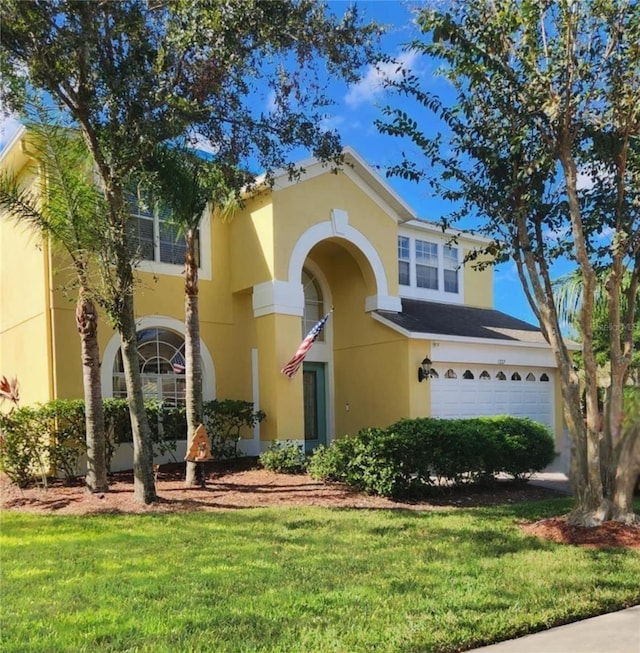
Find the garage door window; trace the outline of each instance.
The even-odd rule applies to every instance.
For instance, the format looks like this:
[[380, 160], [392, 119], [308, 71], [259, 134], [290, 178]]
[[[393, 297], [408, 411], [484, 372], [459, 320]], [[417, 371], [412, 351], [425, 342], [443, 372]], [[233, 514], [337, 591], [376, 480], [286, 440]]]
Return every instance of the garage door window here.
[[489, 375], [488, 371], [485, 370], [480, 374], [479, 379], [484, 380], [490, 380], [491, 378], [490, 373]]

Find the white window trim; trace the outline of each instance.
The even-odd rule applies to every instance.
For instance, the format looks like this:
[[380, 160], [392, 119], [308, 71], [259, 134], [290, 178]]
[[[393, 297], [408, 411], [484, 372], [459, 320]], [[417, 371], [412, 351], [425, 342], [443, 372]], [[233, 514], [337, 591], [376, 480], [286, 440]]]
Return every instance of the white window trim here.
[[[204, 212], [199, 225], [200, 266], [198, 275], [200, 279], [207, 280], [212, 280], [212, 260], [211, 237], [211, 212], [208, 206]], [[141, 260], [135, 265], [135, 269], [139, 271], [162, 275], [173, 276], [184, 276], [184, 264], [173, 264], [147, 260]], [[159, 249], [159, 237], [158, 220], [157, 215], [154, 219], [154, 255], [158, 257]]]
[[[409, 255], [410, 285], [398, 285], [400, 296], [404, 298], [460, 304], [464, 304], [464, 268], [462, 264], [462, 248], [460, 244], [451, 244], [449, 238], [439, 237], [430, 233], [419, 233], [405, 229], [399, 229], [398, 235], [409, 239]], [[417, 286], [416, 269], [416, 239], [437, 245], [438, 263], [438, 289], [421, 288]], [[444, 246], [457, 247], [458, 261], [458, 293], [447, 292], [444, 289]]]

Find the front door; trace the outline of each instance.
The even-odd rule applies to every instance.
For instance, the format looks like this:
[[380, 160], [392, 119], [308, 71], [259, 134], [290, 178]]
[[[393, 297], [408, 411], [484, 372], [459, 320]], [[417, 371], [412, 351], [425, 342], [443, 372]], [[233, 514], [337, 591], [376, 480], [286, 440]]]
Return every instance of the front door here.
[[309, 453], [322, 444], [326, 444], [326, 363], [306, 362], [303, 365], [303, 386], [304, 420], [305, 453]]

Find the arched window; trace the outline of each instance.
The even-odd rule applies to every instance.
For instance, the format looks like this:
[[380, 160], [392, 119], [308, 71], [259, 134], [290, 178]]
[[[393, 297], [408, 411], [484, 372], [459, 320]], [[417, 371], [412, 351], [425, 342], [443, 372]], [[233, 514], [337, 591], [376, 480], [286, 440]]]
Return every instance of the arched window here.
[[491, 378], [490, 374], [488, 373], [489, 372], [485, 370], [480, 374], [479, 379], [486, 380], [490, 380]]
[[434, 369], [431, 369], [430, 374], [431, 378], [436, 379], [440, 378], [439, 377], [439, 373]]
[[473, 379], [475, 378], [473, 374], [470, 370], [467, 369], [463, 374], [463, 379], [467, 379], [468, 380]]
[[448, 369], [446, 373], [445, 374], [445, 378], [449, 379], [453, 379], [457, 378], [457, 374], [455, 373], [453, 369]]
[[540, 377], [540, 381], [543, 382], [549, 382], [549, 378], [547, 374], [545, 373], [543, 373]]
[[531, 372], [529, 372], [526, 377], [525, 380], [531, 382], [535, 381], [536, 379], [535, 375]]
[[511, 377], [511, 380], [516, 381], [521, 381], [521, 377], [519, 373], [518, 372], [514, 372]]
[[506, 380], [506, 376], [504, 372], [503, 371], [499, 371], [496, 375], [496, 379], [502, 381]]
[[[323, 298], [319, 283], [316, 279], [307, 269], [303, 269], [302, 274], [302, 281], [304, 292], [304, 308], [302, 324], [302, 337], [304, 338], [315, 325], [324, 316]], [[325, 341], [324, 330], [320, 332], [317, 341]]]
[[[155, 399], [171, 406], [184, 405], [186, 384], [185, 376], [184, 339], [182, 335], [168, 329], [152, 328], [145, 328], [137, 332], [137, 346], [139, 367], [142, 379], [144, 399]], [[127, 397], [122, 357], [122, 353], [118, 350], [115, 359], [113, 369], [113, 397]]]

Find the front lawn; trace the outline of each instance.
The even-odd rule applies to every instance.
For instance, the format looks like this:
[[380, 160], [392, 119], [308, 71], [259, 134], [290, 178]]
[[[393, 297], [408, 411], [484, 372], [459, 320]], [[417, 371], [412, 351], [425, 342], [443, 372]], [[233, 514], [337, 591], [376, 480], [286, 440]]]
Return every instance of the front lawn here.
[[226, 510], [221, 512], [147, 515], [47, 516], [6, 512], [2, 514], [1, 551], [1, 650], [5, 653], [127, 651], [162, 653], [215, 652], [444, 652], [470, 648], [640, 602], [640, 552], [620, 549], [598, 550], [559, 545], [523, 535], [516, 522], [567, 512], [572, 501], [560, 499], [547, 502], [436, 512], [307, 508]]

